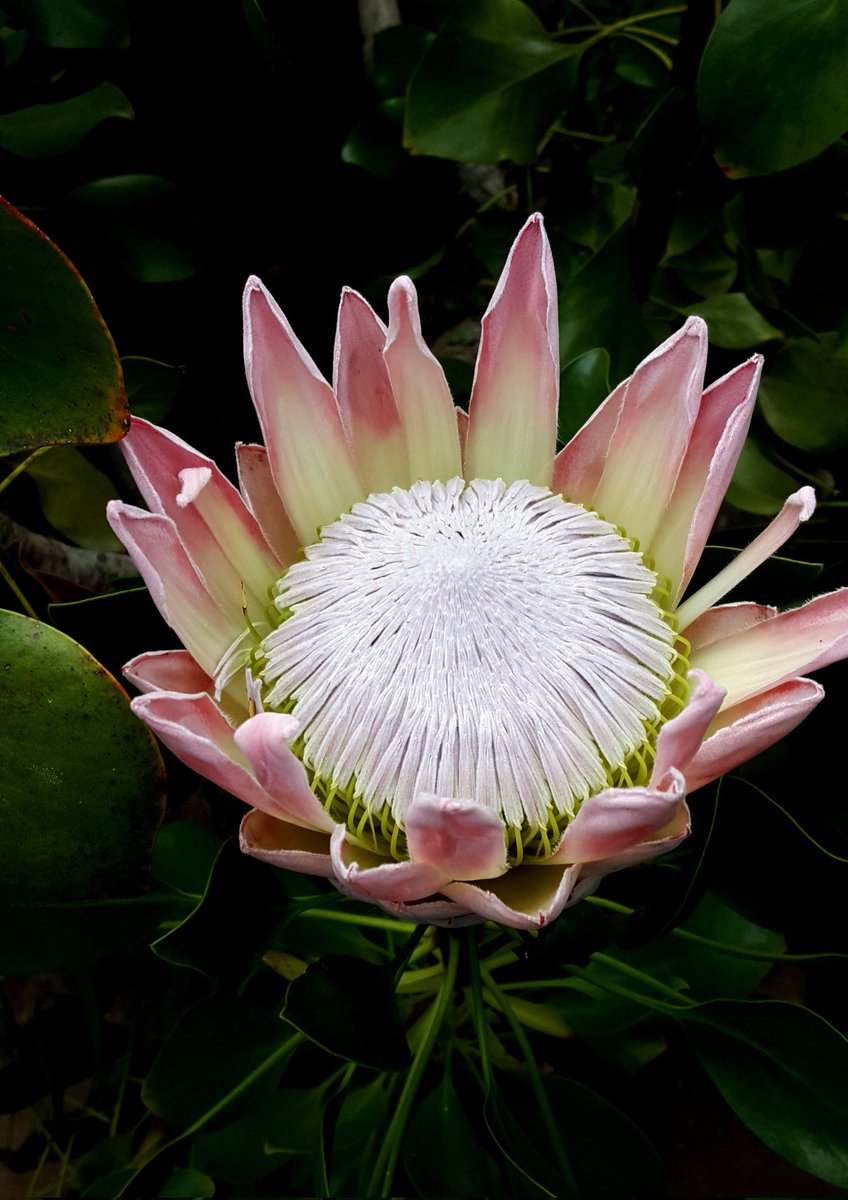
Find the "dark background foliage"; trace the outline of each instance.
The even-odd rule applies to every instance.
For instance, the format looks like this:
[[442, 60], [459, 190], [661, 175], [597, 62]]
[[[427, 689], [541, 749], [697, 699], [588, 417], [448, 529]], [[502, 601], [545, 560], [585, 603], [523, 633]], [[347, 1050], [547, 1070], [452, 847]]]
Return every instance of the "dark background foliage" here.
[[[13, 1196], [377, 1194], [393, 1161], [395, 1195], [841, 1195], [848, 1184], [844, 1041], [821, 1019], [845, 1029], [845, 788], [840, 756], [847, 672], [829, 668], [827, 701], [785, 742], [694, 800], [696, 834], [672, 859], [616, 876], [537, 939], [488, 932], [480, 942], [484, 993], [470, 940], [457, 958], [441, 933], [403, 947], [412, 932], [306, 878], [284, 876], [238, 855], [231, 840], [242, 807], [168, 758], [167, 815], [149, 860], [164, 793], [159, 756], [101, 671], [172, 640], [102, 520], [105, 499], [131, 490], [115, 446], [47, 449], [3, 491], [3, 649], [0, 836], [0, 973], [5, 975], [0, 1068], [0, 1192]], [[846, 181], [848, 177], [848, 21], [841, 6], [810, 0], [777, 7], [763, 0], [680, 4], [487, 0], [314, 4], [6, 0], [0, 104], [0, 191], [64, 250], [88, 284], [119, 350], [132, 410], [161, 421], [229, 469], [232, 442], [259, 436], [241, 370], [240, 292], [249, 273], [262, 276], [327, 374], [339, 288], [353, 285], [382, 312], [387, 282], [404, 271], [417, 281], [425, 332], [462, 403], [470, 386], [479, 319], [514, 235], [530, 211], [544, 211], [560, 284], [564, 441], [637, 361], [693, 312], [709, 321], [711, 380], [756, 350], [766, 355], [764, 382], [752, 433], [703, 566], [711, 575], [805, 482], [815, 483], [820, 509], [787, 550], [745, 582], [744, 598], [789, 605], [844, 584], [848, 368]], [[7, 315], [28, 287], [63, 319], [80, 303], [27, 267], [3, 275], [0, 406], [9, 473], [42, 443], [111, 441], [123, 411], [112, 376], [112, 432], [64, 437], [46, 422], [31, 430]], [[402, 1129], [396, 1124], [409, 1052], [432, 1051]], [[76, 363], [56, 361], [46, 400], [78, 379]], [[429, 1008], [451, 961], [458, 973], [445, 1014]], [[30, 261], [14, 218], [3, 261]]]

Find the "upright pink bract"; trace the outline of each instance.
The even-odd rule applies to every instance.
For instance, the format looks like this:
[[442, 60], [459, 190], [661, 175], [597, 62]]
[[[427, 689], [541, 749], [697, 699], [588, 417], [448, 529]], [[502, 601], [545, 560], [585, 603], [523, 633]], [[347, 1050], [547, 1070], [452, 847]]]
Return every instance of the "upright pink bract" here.
[[250, 806], [240, 828], [243, 851], [278, 866], [328, 878], [342, 891], [408, 919], [454, 926], [487, 919], [518, 928], [537, 929], [594, 888], [604, 874], [675, 848], [690, 832], [686, 795], [783, 738], [822, 700], [822, 688], [803, 674], [848, 655], [848, 591], [823, 596], [787, 613], [755, 603], [719, 604], [725, 595], [786, 541], [816, 507], [811, 487], [800, 488], [763, 532], [714, 579], [693, 593], [687, 591], [748, 431], [762, 364], [757, 355], [704, 390], [707, 328], [693, 317], [622, 382], [560, 454], [555, 454], [559, 370], [554, 268], [541, 217], [534, 214], [518, 235], [485, 316], [469, 414], [456, 410], [441, 368], [422, 338], [414, 285], [403, 277], [390, 288], [387, 327], [358, 294], [345, 289], [339, 312], [333, 387], [324, 380], [268, 291], [251, 278], [244, 296], [246, 370], [266, 445], [238, 446], [238, 491], [211, 461], [166, 431], [137, 419], [122, 446], [148, 510], [111, 502], [109, 519], [185, 650], [144, 653], [124, 673], [141, 691], [132, 708], [185, 763]]

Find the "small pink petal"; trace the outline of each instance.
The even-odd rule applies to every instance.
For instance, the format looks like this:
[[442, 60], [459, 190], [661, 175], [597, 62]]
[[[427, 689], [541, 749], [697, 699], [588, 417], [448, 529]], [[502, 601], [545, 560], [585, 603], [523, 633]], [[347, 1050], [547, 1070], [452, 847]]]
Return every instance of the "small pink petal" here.
[[207, 590], [231, 616], [241, 618], [242, 584], [246, 588], [254, 614], [262, 612], [267, 601], [267, 591], [279, 573], [277, 564], [255, 520], [240, 495], [214, 463], [174, 435], [143, 420], [134, 417], [130, 432], [120, 445], [135, 480], [151, 511], [171, 518], [185, 550]]
[[652, 779], [663, 779], [671, 768], [683, 771], [701, 746], [707, 730], [720, 708], [725, 695], [725, 690], [701, 671], [693, 670], [689, 676], [691, 690], [685, 707], [679, 714], [662, 726], [657, 740]]
[[508, 870], [503, 820], [497, 813], [472, 801], [446, 799], [428, 794], [418, 794], [411, 803], [404, 821], [410, 857], [416, 862], [429, 864], [440, 869], [448, 878], [463, 880], [488, 879], [500, 876]]
[[755, 626], [763, 621], [773, 619], [778, 613], [777, 607], [749, 602], [738, 602], [711, 608], [687, 627], [686, 637], [692, 646], [700, 650], [713, 643]]
[[301, 761], [291, 750], [289, 743], [298, 733], [298, 722], [289, 715], [271, 712], [261, 712], [242, 723], [235, 732], [235, 742], [247, 761], [261, 786], [285, 812], [289, 820], [305, 827], [331, 832], [335, 824], [310, 788], [305, 767]]
[[825, 690], [813, 680], [801, 678], [791, 680], [723, 711], [713, 724], [701, 748], [685, 770], [688, 791], [693, 791], [737, 767], [785, 737], [810, 713], [823, 698]]
[[446, 928], [460, 928], [482, 923], [483, 918], [476, 914], [468, 911], [450, 899], [437, 899], [406, 903], [387, 900], [377, 901], [381, 908], [402, 920], [430, 924]]
[[650, 550], [657, 571], [670, 580], [672, 600], [679, 598], [695, 570], [730, 482], [746, 438], [755, 401], [763, 362], [762, 356], [756, 355], [705, 390], [689, 444], [666, 514], [651, 543]]
[[237, 472], [242, 493], [265, 539], [282, 566], [290, 566], [297, 558], [300, 544], [274, 484], [266, 447], [257, 444], [237, 443], [236, 448]]
[[497, 879], [478, 883], [464, 882], [452, 882], [441, 888], [442, 892], [466, 909], [484, 918], [512, 928], [537, 930], [549, 923], [567, 907], [590, 892], [596, 884], [582, 881], [580, 864], [515, 867]]
[[175, 631], [192, 656], [209, 676], [214, 675], [221, 658], [244, 628], [240, 612], [236, 620], [232, 613], [225, 613], [212, 597], [198, 576], [183, 546], [174, 523], [169, 517], [151, 513], [119, 501], [111, 501], [107, 506], [107, 516], [112, 529], [127, 549], [163, 618]]
[[123, 675], [142, 692], [160, 691], [181, 693], [188, 695], [206, 692], [211, 695], [214, 689], [214, 683], [186, 650], [169, 650], [139, 654], [123, 667]]
[[679, 815], [685, 794], [685, 783], [681, 772], [672, 768], [650, 788], [609, 788], [588, 798], [581, 806], [575, 818], [569, 825], [551, 861], [558, 863], [593, 862], [621, 854], [652, 838], [672, 823]]
[[247, 378], [268, 451], [271, 470], [277, 490], [301, 545], [313, 544], [320, 528], [338, 519], [366, 494], [355, 468], [341, 424], [333, 393], [300, 343], [273, 297], [255, 277], [249, 278], [244, 295], [245, 355]]
[[603, 474], [608, 452], [621, 412], [622, 404], [630, 379], [621, 382], [554, 459], [552, 490], [577, 503], [590, 503], [597, 489]]
[[411, 481], [405, 435], [383, 353], [387, 339], [386, 328], [363, 297], [346, 287], [341, 296], [334, 356], [334, 387], [341, 419], [366, 492], [389, 492], [394, 486], [407, 487]]
[[674, 849], [688, 837], [691, 831], [691, 816], [686, 802], [682, 801], [671, 822], [648, 839], [630, 848], [596, 861], [582, 864], [581, 878], [591, 882], [596, 886], [601, 878], [613, 872], [651, 860]]
[[782, 546], [801, 524], [811, 517], [815, 509], [815, 493], [811, 487], [805, 486], [788, 497], [781, 511], [760, 535], [756, 538], [710, 581], [686, 599], [676, 612], [678, 627], [681, 632], [721, 599]]
[[480, 346], [471, 395], [466, 459], [468, 478], [503, 479], [508, 483], [525, 479], [542, 486], [550, 485], [556, 438], [559, 368], [556, 277], [541, 214], [531, 216], [516, 239], [483, 320]]
[[704, 671], [728, 691], [723, 707], [727, 709], [804, 673], [815, 670], [848, 656], [848, 588], [830, 594], [819, 597], [796, 609], [786, 612], [703, 648], [693, 649], [690, 659], [692, 666]]
[[455, 409], [443, 370], [424, 342], [421, 331], [416, 292], [412, 280], [401, 276], [391, 286], [388, 297], [389, 326], [384, 355], [398, 411], [404, 428], [409, 466], [409, 482], [423, 480], [444, 482], [461, 474], [462, 468]]
[[423, 899], [441, 890], [441, 885], [447, 881], [447, 875], [438, 868], [425, 863], [409, 861], [398, 862], [378, 855], [347, 840], [347, 832], [344, 826], [337, 825], [332, 835], [330, 846], [336, 884], [343, 892], [360, 899], [379, 901], [383, 900], [406, 902]]
[[637, 367], [626, 387], [619, 418], [607, 455], [603, 475], [590, 502], [605, 519], [624, 528], [629, 536], [638, 540], [643, 551], [648, 553], [672, 495], [699, 408], [707, 351], [707, 329], [702, 319], [691, 316], [681, 328]]
[[333, 869], [329, 853], [329, 839], [327, 834], [304, 828], [278, 819], [260, 810], [253, 810], [243, 818], [240, 829], [240, 848], [246, 854], [278, 867], [288, 869], [302, 874], [332, 878]]

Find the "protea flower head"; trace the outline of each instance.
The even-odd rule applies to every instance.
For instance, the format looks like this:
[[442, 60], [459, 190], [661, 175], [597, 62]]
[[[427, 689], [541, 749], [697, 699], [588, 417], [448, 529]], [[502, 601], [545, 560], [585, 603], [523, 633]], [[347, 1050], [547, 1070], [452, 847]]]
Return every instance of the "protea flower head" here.
[[785, 613], [754, 603], [717, 604], [814, 512], [814, 492], [802, 487], [762, 533], [707, 585], [683, 599], [745, 439], [762, 364], [756, 355], [702, 392], [707, 342], [705, 324], [693, 317], [622, 382], [566, 447], [555, 456], [558, 368], [555, 278], [548, 243], [538, 214], [520, 231], [485, 316], [468, 417], [454, 406], [441, 368], [422, 340], [414, 286], [402, 277], [389, 290], [387, 328], [357, 292], [342, 293], [331, 389], [301, 345], [272, 297], [256, 278], [248, 282], [244, 299], [246, 368], [266, 444], [237, 446], [240, 493], [210, 460], [164, 430], [137, 419], [122, 446], [148, 511], [114, 501], [109, 518], [185, 650], [143, 654], [124, 669], [142, 692], [133, 709], [185, 763], [251, 805], [240, 830], [244, 852], [277, 865], [329, 878], [342, 891], [408, 918], [444, 924], [491, 920], [519, 928], [538, 928], [593, 888], [604, 874], [665, 852], [686, 838], [690, 821], [685, 796], [783, 737], [821, 700], [822, 688], [802, 674], [848, 654], [848, 593], [837, 592]]

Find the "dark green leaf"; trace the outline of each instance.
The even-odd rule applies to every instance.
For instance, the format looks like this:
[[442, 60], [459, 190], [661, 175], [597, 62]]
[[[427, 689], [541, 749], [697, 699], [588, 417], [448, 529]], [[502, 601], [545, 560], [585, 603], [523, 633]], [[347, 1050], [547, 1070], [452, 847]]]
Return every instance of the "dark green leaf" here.
[[187, 1012], [172, 1031], [153, 1064], [142, 1091], [143, 1102], [158, 1116], [177, 1127], [191, 1126], [207, 1115], [219, 1125], [238, 1119], [254, 1108], [274, 1090], [285, 1058], [294, 1048], [293, 1036], [284, 1024], [267, 1011], [244, 1000], [218, 1001], [203, 1002]]
[[132, 277], [148, 283], [178, 281], [193, 275], [199, 268], [202, 256], [197, 214], [185, 195], [169, 180], [150, 174], [131, 174], [99, 179], [74, 189], [64, 201], [65, 210], [77, 221], [90, 229], [98, 253]]
[[760, 388], [760, 401], [764, 416], [775, 433], [786, 442], [801, 449], [815, 452], [843, 450], [848, 446], [848, 422], [846, 418], [846, 398], [848, 394], [848, 359], [835, 355], [831, 339], [823, 338], [818, 342], [807, 338], [787, 345], [772, 362]]
[[364, 1065], [384, 1070], [400, 1069], [409, 1062], [409, 1051], [400, 1022], [391, 971], [342, 955], [322, 958], [289, 985], [283, 1015], [288, 1022], [330, 1052]]
[[383, 101], [356, 125], [342, 149], [341, 154], [343, 161], [362, 168], [384, 181], [393, 180], [408, 161], [401, 144], [401, 133], [404, 104], [403, 99], [391, 98]]
[[190, 821], [173, 821], [161, 826], [154, 845], [152, 871], [154, 878], [165, 886], [197, 899], [201, 898], [206, 889], [210, 873], [221, 848], [221, 839], [210, 829]]
[[[427, 1095], [415, 1113], [404, 1139], [404, 1168], [421, 1196], [484, 1196], [488, 1191], [487, 1158], [477, 1134], [470, 1123], [464, 1107], [453, 1085], [449, 1066], [445, 1071], [439, 1086]], [[439, 1152], [434, 1154], [434, 1147], [439, 1147]]]
[[169, 414], [180, 390], [183, 374], [182, 368], [152, 359], [135, 356], [126, 356], [121, 359], [124, 375], [127, 395], [133, 415], [138, 416], [160, 425]]
[[131, 712], [123, 689], [83, 648], [53, 628], [14, 613], [3, 613], [0, 627], [0, 901], [9, 904], [55, 903], [135, 895], [146, 880], [154, 834], [161, 818], [163, 798], [163, 770], [160, 755], [148, 730]]
[[62, 49], [112, 49], [126, 47], [129, 43], [129, 34], [126, 0], [62, 0], [58, 4], [53, 0], [8, 0], [7, 7], [32, 36], [49, 46]]
[[754, 1133], [772, 1149], [796, 1165], [838, 1187], [848, 1187], [848, 1099], [843, 1082], [848, 1075], [848, 1041], [821, 1017], [802, 1007], [781, 1002], [718, 1001], [685, 1010], [680, 1015], [697, 1054], [728, 1103]]
[[63, 153], [72, 149], [97, 125], [108, 118], [132, 119], [134, 114], [128, 100], [118, 88], [107, 81], [86, 93], [61, 101], [24, 108], [0, 115], [0, 146], [14, 154], [24, 157], [37, 158]]
[[26, 472], [35, 480], [43, 513], [48, 522], [71, 542], [92, 550], [118, 552], [123, 547], [112, 531], [106, 519], [106, 503], [118, 497], [118, 492], [107, 476], [95, 468], [79, 450], [69, 446], [52, 447], [32, 461]]
[[238, 1185], [261, 1178], [292, 1154], [310, 1155], [317, 1147], [325, 1088], [318, 1087], [313, 1089], [278, 1089], [249, 1114], [212, 1132], [197, 1134], [193, 1141], [192, 1165], [216, 1178], [223, 1178]]
[[178, 1167], [173, 1169], [158, 1194], [161, 1200], [205, 1200], [214, 1196], [216, 1188], [214, 1180], [198, 1171], [193, 1169]]
[[726, 294], [711, 296], [690, 307], [681, 310], [684, 314], [701, 316], [708, 323], [710, 343], [721, 348], [732, 349], [749, 349], [771, 340], [782, 338], [782, 333], [768, 322], [754, 307], [743, 292], [731, 292]]
[[0, 201], [0, 354], [3, 360], [3, 383], [0, 395], [0, 453], [5, 454], [52, 443], [115, 441], [128, 429], [128, 414], [119, 363], [113, 342], [87, 288], [72, 265], [49, 239], [5, 201]]
[[553, 41], [529, 7], [517, 0], [458, 0], [442, 30], [429, 47], [411, 81], [408, 93], [404, 144], [415, 153], [441, 156], [466, 162], [495, 163], [507, 158], [522, 164], [531, 164], [550, 125], [565, 109], [577, 78], [580, 49]]
[[586, 422], [610, 391], [609, 379], [610, 363], [609, 353], [604, 348], [593, 348], [574, 359], [563, 369], [560, 380], [560, 397], [558, 415], [558, 441], [565, 443]]
[[721, 15], [704, 53], [698, 80], [698, 99], [703, 121], [713, 139], [716, 157], [725, 172], [734, 177], [766, 174], [791, 167], [816, 156], [848, 128], [848, 89], [844, 86], [848, 62], [848, 7], [837, 0], [795, 0], [791, 3], [776, 5], [769, 0], [734, 0]]
[[383, 97], [401, 97], [405, 94], [411, 77], [433, 38], [432, 34], [411, 24], [401, 23], [377, 32], [374, 37], [373, 83]]
[[780, 511], [787, 497], [799, 487], [797, 480], [772, 462], [764, 453], [756, 441], [749, 438], [744, 446], [726, 495], [728, 503], [745, 511], [769, 517]]

